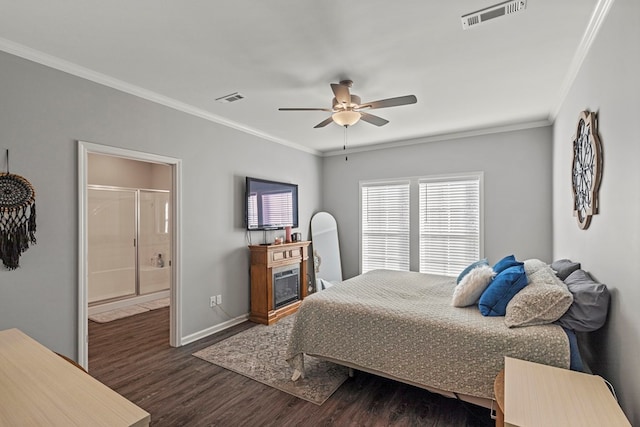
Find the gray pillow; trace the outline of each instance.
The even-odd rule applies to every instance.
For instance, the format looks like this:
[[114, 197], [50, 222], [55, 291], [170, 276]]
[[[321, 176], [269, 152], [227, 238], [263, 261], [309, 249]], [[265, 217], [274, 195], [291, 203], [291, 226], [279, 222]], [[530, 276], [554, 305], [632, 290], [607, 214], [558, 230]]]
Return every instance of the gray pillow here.
[[573, 296], [573, 302], [567, 311], [556, 323], [562, 326], [577, 332], [589, 332], [597, 330], [604, 325], [607, 317], [610, 295], [606, 285], [595, 282], [588, 273], [579, 269], [569, 275], [564, 282]]
[[577, 262], [573, 262], [568, 259], [562, 259], [555, 261], [550, 265], [552, 269], [556, 272], [556, 274], [560, 279], [564, 281], [571, 273], [581, 268], [581, 264]]

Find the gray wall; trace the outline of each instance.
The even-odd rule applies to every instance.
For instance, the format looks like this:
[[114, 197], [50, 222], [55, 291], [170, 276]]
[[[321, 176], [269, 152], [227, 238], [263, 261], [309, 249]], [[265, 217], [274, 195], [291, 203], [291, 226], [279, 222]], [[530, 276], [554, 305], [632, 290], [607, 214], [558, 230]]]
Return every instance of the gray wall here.
[[[15, 271], [0, 270], [0, 329], [17, 327], [54, 350], [75, 357], [77, 334], [77, 208], [77, 140], [81, 140], [182, 159], [183, 181], [183, 279], [182, 336], [188, 336], [229, 320], [224, 311], [209, 308], [209, 295], [223, 294], [223, 309], [232, 318], [249, 312], [249, 267], [243, 220], [244, 177], [248, 175], [297, 183], [300, 195], [300, 230], [307, 239], [310, 216], [320, 208], [320, 181], [322, 158], [264, 140], [4, 53], [0, 53], [0, 170], [5, 171], [4, 149], [10, 149], [10, 171], [28, 178], [36, 190], [38, 243], [21, 257], [21, 268]], [[262, 239], [262, 234], [255, 234], [254, 242]], [[275, 164], [288, 166], [274, 169]]]
[[[617, 0], [613, 5], [555, 121], [553, 136], [554, 141], [553, 156], [553, 221], [554, 231], [553, 248], [554, 258], [569, 258], [577, 261], [598, 280], [608, 285], [613, 294], [608, 324], [590, 337], [599, 350], [595, 356], [594, 369], [613, 383], [625, 412], [633, 425], [640, 425], [640, 309], [640, 283], [638, 272], [640, 252], [640, 170], [637, 163], [640, 158], [640, 141], [637, 127], [640, 120], [640, 82], [640, 3], [636, 0]], [[598, 113], [600, 134], [604, 156], [603, 178], [600, 193], [600, 213], [594, 216], [589, 229], [580, 231], [573, 215], [571, 184], [572, 138], [580, 111], [585, 109]]]
[[551, 206], [551, 127], [538, 128], [456, 139], [350, 154], [347, 162], [342, 155], [325, 158], [323, 170], [323, 208], [334, 215], [337, 220], [344, 278], [359, 274], [359, 180], [365, 180], [484, 171], [484, 213], [485, 235], [484, 254], [493, 263], [503, 256], [513, 253], [520, 259], [535, 258], [550, 261], [552, 245]]

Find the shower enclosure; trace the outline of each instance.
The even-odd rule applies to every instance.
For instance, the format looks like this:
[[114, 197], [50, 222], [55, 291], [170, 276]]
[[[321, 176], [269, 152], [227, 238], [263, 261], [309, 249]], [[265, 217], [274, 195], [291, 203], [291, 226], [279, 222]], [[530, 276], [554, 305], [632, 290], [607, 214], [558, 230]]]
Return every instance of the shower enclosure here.
[[168, 293], [171, 278], [170, 192], [162, 190], [135, 189], [89, 185], [88, 190], [88, 300], [90, 307], [116, 301], [131, 300], [133, 304], [143, 296], [152, 296], [156, 294], [161, 297]]

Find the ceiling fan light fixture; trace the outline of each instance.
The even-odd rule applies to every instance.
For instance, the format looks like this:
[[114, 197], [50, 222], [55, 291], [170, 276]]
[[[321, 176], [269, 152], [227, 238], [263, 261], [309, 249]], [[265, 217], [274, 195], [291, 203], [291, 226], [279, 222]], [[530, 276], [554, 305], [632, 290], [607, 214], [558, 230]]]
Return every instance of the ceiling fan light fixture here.
[[332, 114], [332, 118], [334, 122], [341, 126], [351, 126], [358, 122], [361, 118], [361, 114], [357, 112], [349, 110], [342, 111], [336, 112]]

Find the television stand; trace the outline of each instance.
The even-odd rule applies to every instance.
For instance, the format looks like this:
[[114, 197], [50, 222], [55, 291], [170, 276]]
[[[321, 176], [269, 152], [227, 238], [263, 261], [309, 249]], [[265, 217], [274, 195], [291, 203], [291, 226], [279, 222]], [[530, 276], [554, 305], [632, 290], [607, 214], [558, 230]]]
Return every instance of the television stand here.
[[[249, 320], [258, 323], [270, 325], [276, 322], [281, 318], [296, 312], [303, 299], [307, 296], [307, 274], [308, 248], [310, 241], [276, 244], [249, 245], [250, 255], [250, 279], [251, 283], [250, 290], [250, 313]], [[298, 298], [281, 307], [276, 308], [274, 293], [274, 268], [276, 273], [287, 268], [298, 269]]]

